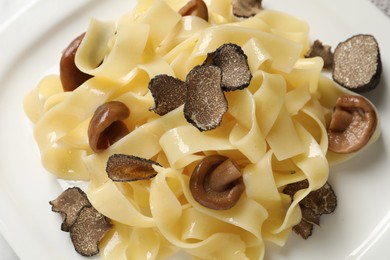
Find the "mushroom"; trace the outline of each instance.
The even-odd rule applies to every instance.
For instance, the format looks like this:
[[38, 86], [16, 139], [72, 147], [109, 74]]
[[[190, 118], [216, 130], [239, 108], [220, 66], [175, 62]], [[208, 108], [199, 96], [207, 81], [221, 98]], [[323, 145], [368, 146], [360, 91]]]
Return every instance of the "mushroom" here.
[[95, 112], [90, 122], [88, 130], [89, 143], [92, 150], [97, 153], [104, 150], [127, 134], [129, 133], [127, 126], [122, 120], [129, 118], [130, 112], [126, 105], [121, 102], [117, 101], [110, 101], [98, 107]]
[[227, 157], [220, 155], [212, 155], [204, 158], [196, 167], [191, 175], [189, 187], [194, 199], [202, 205], [208, 208], [218, 210], [226, 210], [232, 208], [238, 201], [245, 188], [241, 172], [239, 166], [232, 160]]
[[199, 17], [206, 21], [208, 21], [208, 10], [206, 5], [203, 0], [191, 0], [179, 10], [179, 14], [183, 16], [187, 16], [192, 15]]
[[349, 95], [342, 96], [337, 99], [336, 104], [328, 130], [329, 144], [329, 150], [330, 150], [336, 153], [351, 153], [357, 151], [366, 145], [375, 131], [378, 121], [375, 109], [368, 100], [361, 96]]
[[74, 39], [64, 51], [61, 58], [60, 63], [60, 74], [59, 74], [62, 85], [64, 91], [72, 91], [78, 87], [82, 84], [87, 80], [93, 76], [80, 71], [77, 67], [75, 63], [75, 56], [78, 49], [86, 33], [83, 33]]

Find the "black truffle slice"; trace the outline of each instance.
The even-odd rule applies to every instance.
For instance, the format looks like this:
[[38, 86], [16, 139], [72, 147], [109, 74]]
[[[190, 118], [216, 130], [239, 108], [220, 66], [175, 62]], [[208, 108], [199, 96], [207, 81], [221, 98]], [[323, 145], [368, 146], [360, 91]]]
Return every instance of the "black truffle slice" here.
[[314, 224], [319, 226], [320, 224], [320, 214], [315, 213], [311, 208], [306, 207], [302, 205], [300, 205], [301, 210], [302, 214], [302, 219], [309, 223]]
[[296, 192], [302, 189], [305, 189], [309, 187], [309, 184], [307, 180], [306, 179], [298, 182], [288, 184], [283, 190], [283, 193], [291, 196], [292, 198]]
[[296, 225], [292, 228], [295, 233], [299, 235], [304, 239], [306, 240], [307, 239], [312, 235], [312, 233], [314, 225], [302, 219], [300, 223]]
[[330, 184], [329, 183], [325, 183], [320, 189], [310, 192], [300, 203], [302, 205], [306, 207], [311, 209], [314, 213], [319, 215], [332, 213], [336, 208], [337, 206], [337, 198]]
[[228, 109], [227, 101], [221, 88], [221, 70], [219, 67], [210, 65], [199, 65], [192, 69], [187, 76], [186, 80], [187, 88], [187, 95], [184, 107], [184, 115], [187, 121], [195, 126], [201, 131], [205, 131], [214, 129], [219, 126], [225, 113]]
[[161, 166], [156, 162], [143, 158], [131, 155], [121, 154], [114, 154], [109, 157], [107, 162], [106, 169], [109, 178], [114, 181], [119, 182], [128, 182], [147, 179], [153, 178], [158, 173], [153, 169], [153, 165]]
[[[320, 225], [320, 216], [323, 214], [327, 214], [331, 213], [336, 209], [337, 205], [337, 198], [330, 184], [327, 181], [320, 189], [310, 192], [304, 199], [299, 202], [302, 214], [302, 218], [301, 222], [297, 225], [293, 227], [294, 231], [305, 239], [307, 239], [312, 233], [313, 225]], [[289, 184], [284, 188], [283, 193], [290, 195], [293, 199], [294, 194], [299, 190], [308, 188], [309, 184], [307, 180], [304, 180], [296, 183]]]
[[260, 11], [262, 10], [262, 0], [232, 0], [231, 2], [232, 4], [233, 14], [238, 17], [240, 17], [247, 18], [255, 15]]
[[382, 68], [379, 46], [375, 38], [371, 35], [366, 35], [360, 34], [352, 37], [343, 42], [339, 43], [335, 50], [334, 55], [333, 72], [332, 70], [333, 79], [338, 83], [346, 88], [359, 93], [374, 89], [379, 84]]
[[327, 45], [323, 45], [322, 41], [316, 40], [312, 45], [309, 50], [305, 55], [306, 58], [317, 57], [321, 57], [324, 61], [324, 66], [322, 66], [326, 69], [330, 69], [332, 68], [333, 60], [333, 56], [334, 56], [331, 50], [331, 46]]
[[83, 207], [76, 221], [70, 230], [70, 236], [75, 249], [78, 253], [84, 256], [91, 256], [95, 255], [99, 253], [99, 244], [104, 236], [112, 227], [110, 220], [100, 213], [93, 207]]
[[81, 189], [76, 187], [66, 189], [60, 196], [59, 195], [56, 199], [49, 202], [52, 207], [52, 211], [60, 214], [64, 222], [61, 225], [61, 230], [68, 232], [76, 220], [78, 216], [81, 209], [86, 206], [90, 207], [91, 205], [85, 193]]
[[204, 63], [204, 64], [217, 66], [221, 69], [222, 73], [222, 79], [221, 86], [224, 91], [232, 91], [245, 88], [249, 86], [252, 76], [248, 64], [247, 57], [239, 45], [229, 43], [221, 45], [215, 52], [209, 53]]
[[186, 87], [185, 82], [171, 76], [167, 75], [156, 75], [149, 83], [149, 88], [151, 92], [155, 102], [154, 106], [149, 109], [160, 115], [163, 115], [171, 111], [184, 104], [186, 95]]

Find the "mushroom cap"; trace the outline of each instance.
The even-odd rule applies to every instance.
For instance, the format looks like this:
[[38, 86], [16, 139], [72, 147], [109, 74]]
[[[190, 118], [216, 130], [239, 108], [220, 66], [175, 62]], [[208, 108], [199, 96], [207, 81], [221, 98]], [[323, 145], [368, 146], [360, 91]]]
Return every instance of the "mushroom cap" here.
[[64, 51], [61, 57], [60, 64], [60, 72], [59, 74], [61, 83], [64, 91], [72, 91], [78, 87], [82, 84], [87, 80], [93, 76], [80, 71], [77, 67], [75, 63], [75, 56], [78, 49], [86, 33], [82, 33], [82, 34], [75, 38]]
[[237, 203], [245, 189], [245, 186], [242, 178], [242, 174], [236, 163], [227, 157], [220, 155], [211, 155], [206, 157], [197, 165], [192, 174], [190, 180], [190, 190], [195, 200], [202, 205], [208, 208], [218, 210], [226, 210], [232, 208]]
[[378, 123], [377, 114], [373, 105], [364, 97], [356, 95], [347, 95], [338, 97], [328, 130], [329, 145], [328, 149], [336, 153], [341, 153], [343, 154], [355, 152], [367, 145], [376, 130]]
[[102, 151], [109, 147], [113, 143], [121, 138], [128, 133], [127, 126], [121, 121], [129, 117], [130, 111], [124, 103], [117, 101], [109, 101], [98, 107], [95, 112], [90, 122], [88, 130], [89, 143], [92, 150], [97, 153]]

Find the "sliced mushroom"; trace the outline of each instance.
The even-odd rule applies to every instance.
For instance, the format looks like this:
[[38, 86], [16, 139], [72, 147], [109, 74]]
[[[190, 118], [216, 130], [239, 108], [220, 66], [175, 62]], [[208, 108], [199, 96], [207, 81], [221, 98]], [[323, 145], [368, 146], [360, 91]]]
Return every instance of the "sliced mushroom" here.
[[129, 118], [130, 112], [126, 105], [121, 102], [117, 101], [110, 101], [98, 107], [93, 116], [90, 122], [88, 130], [89, 143], [92, 150], [97, 153], [102, 151], [106, 149], [111, 145], [124, 136], [129, 132], [126, 125], [122, 120]]
[[72, 91], [78, 87], [87, 80], [93, 76], [80, 71], [77, 67], [75, 63], [75, 56], [78, 49], [86, 33], [83, 33], [74, 39], [64, 51], [61, 58], [60, 63], [60, 74], [59, 74], [62, 85], [64, 91]]
[[208, 10], [206, 5], [203, 0], [191, 0], [179, 10], [179, 14], [183, 16], [187, 16], [192, 15], [199, 17], [206, 21], [208, 21]]
[[190, 179], [190, 190], [195, 200], [207, 208], [218, 210], [226, 210], [232, 208], [237, 203], [245, 189], [245, 186], [243, 182], [242, 174], [238, 165], [232, 160], [227, 157], [219, 155], [212, 155], [204, 158], [195, 168]]
[[368, 100], [361, 96], [348, 95], [346, 96], [342, 96], [338, 98], [331, 120], [328, 130], [329, 142], [329, 150], [330, 150], [336, 153], [349, 153], [356, 152], [367, 144], [375, 131], [378, 121], [375, 109]]

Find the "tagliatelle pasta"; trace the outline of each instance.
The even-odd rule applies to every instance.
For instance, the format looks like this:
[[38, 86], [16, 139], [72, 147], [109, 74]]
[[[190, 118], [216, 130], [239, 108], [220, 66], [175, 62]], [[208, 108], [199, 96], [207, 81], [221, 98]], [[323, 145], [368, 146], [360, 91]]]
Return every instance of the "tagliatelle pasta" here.
[[[194, 16], [181, 16], [177, 11], [187, 2], [183, 0], [139, 1], [134, 10], [124, 15], [116, 22], [105, 22], [93, 19], [77, 52], [75, 61], [80, 70], [93, 76], [72, 92], [63, 92], [58, 75], [45, 76], [35, 89], [26, 96], [24, 104], [26, 113], [34, 124], [34, 134], [46, 169], [61, 179], [89, 181], [87, 195], [92, 205], [101, 213], [113, 221], [114, 228], [101, 245], [101, 258], [106, 259], [161, 259], [181, 250], [197, 259], [262, 259], [266, 251], [265, 246], [266, 240], [283, 247], [293, 226], [301, 221], [301, 211], [298, 203], [308, 194], [324, 185], [328, 178], [330, 163], [345, 160], [348, 156], [328, 152], [327, 126], [337, 97], [350, 93], [322, 75], [323, 60], [319, 58], [302, 58], [308, 48], [309, 25], [293, 16], [270, 10], [264, 10], [251, 18], [239, 19], [232, 15], [230, 1], [206, 0], [209, 12], [209, 22]], [[208, 54], [224, 43], [234, 43], [241, 46], [248, 58], [248, 63], [253, 77], [247, 89], [225, 93], [229, 108], [220, 126], [211, 131], [201, 132], [183, 118], [183, 105], [161, 117], [148, 109], [155, 104], [148, 87], [149, 81], [158, 74], [167, 74], [183, 80], [193, 67], [202, 63]], [[193, 197], [189, 189], [189, 179], [195, 166], [201, 159], [210, 154], [221, 154], [234, 159], [242, 168], [245, 191], [236, 205], [232, 209], [218, 211], [201, 206]], [[131, 132], [101, 153], [93, 153], [88, 142], [88, 124], [97, 107], [110, 100], [121, 101], [130, 109], [130, 117], [124, 121]], [[116, 183], [109, 179], [105, 170], [108, 157], [113, 154], [128, 154], [157, 161], [161, 166], [153, 166], [158, 173], [154, 179], [131, 182]], [[307, 179], [310, 187], [297, 193], [293, 200], [282, 192], [285, 185]]]

